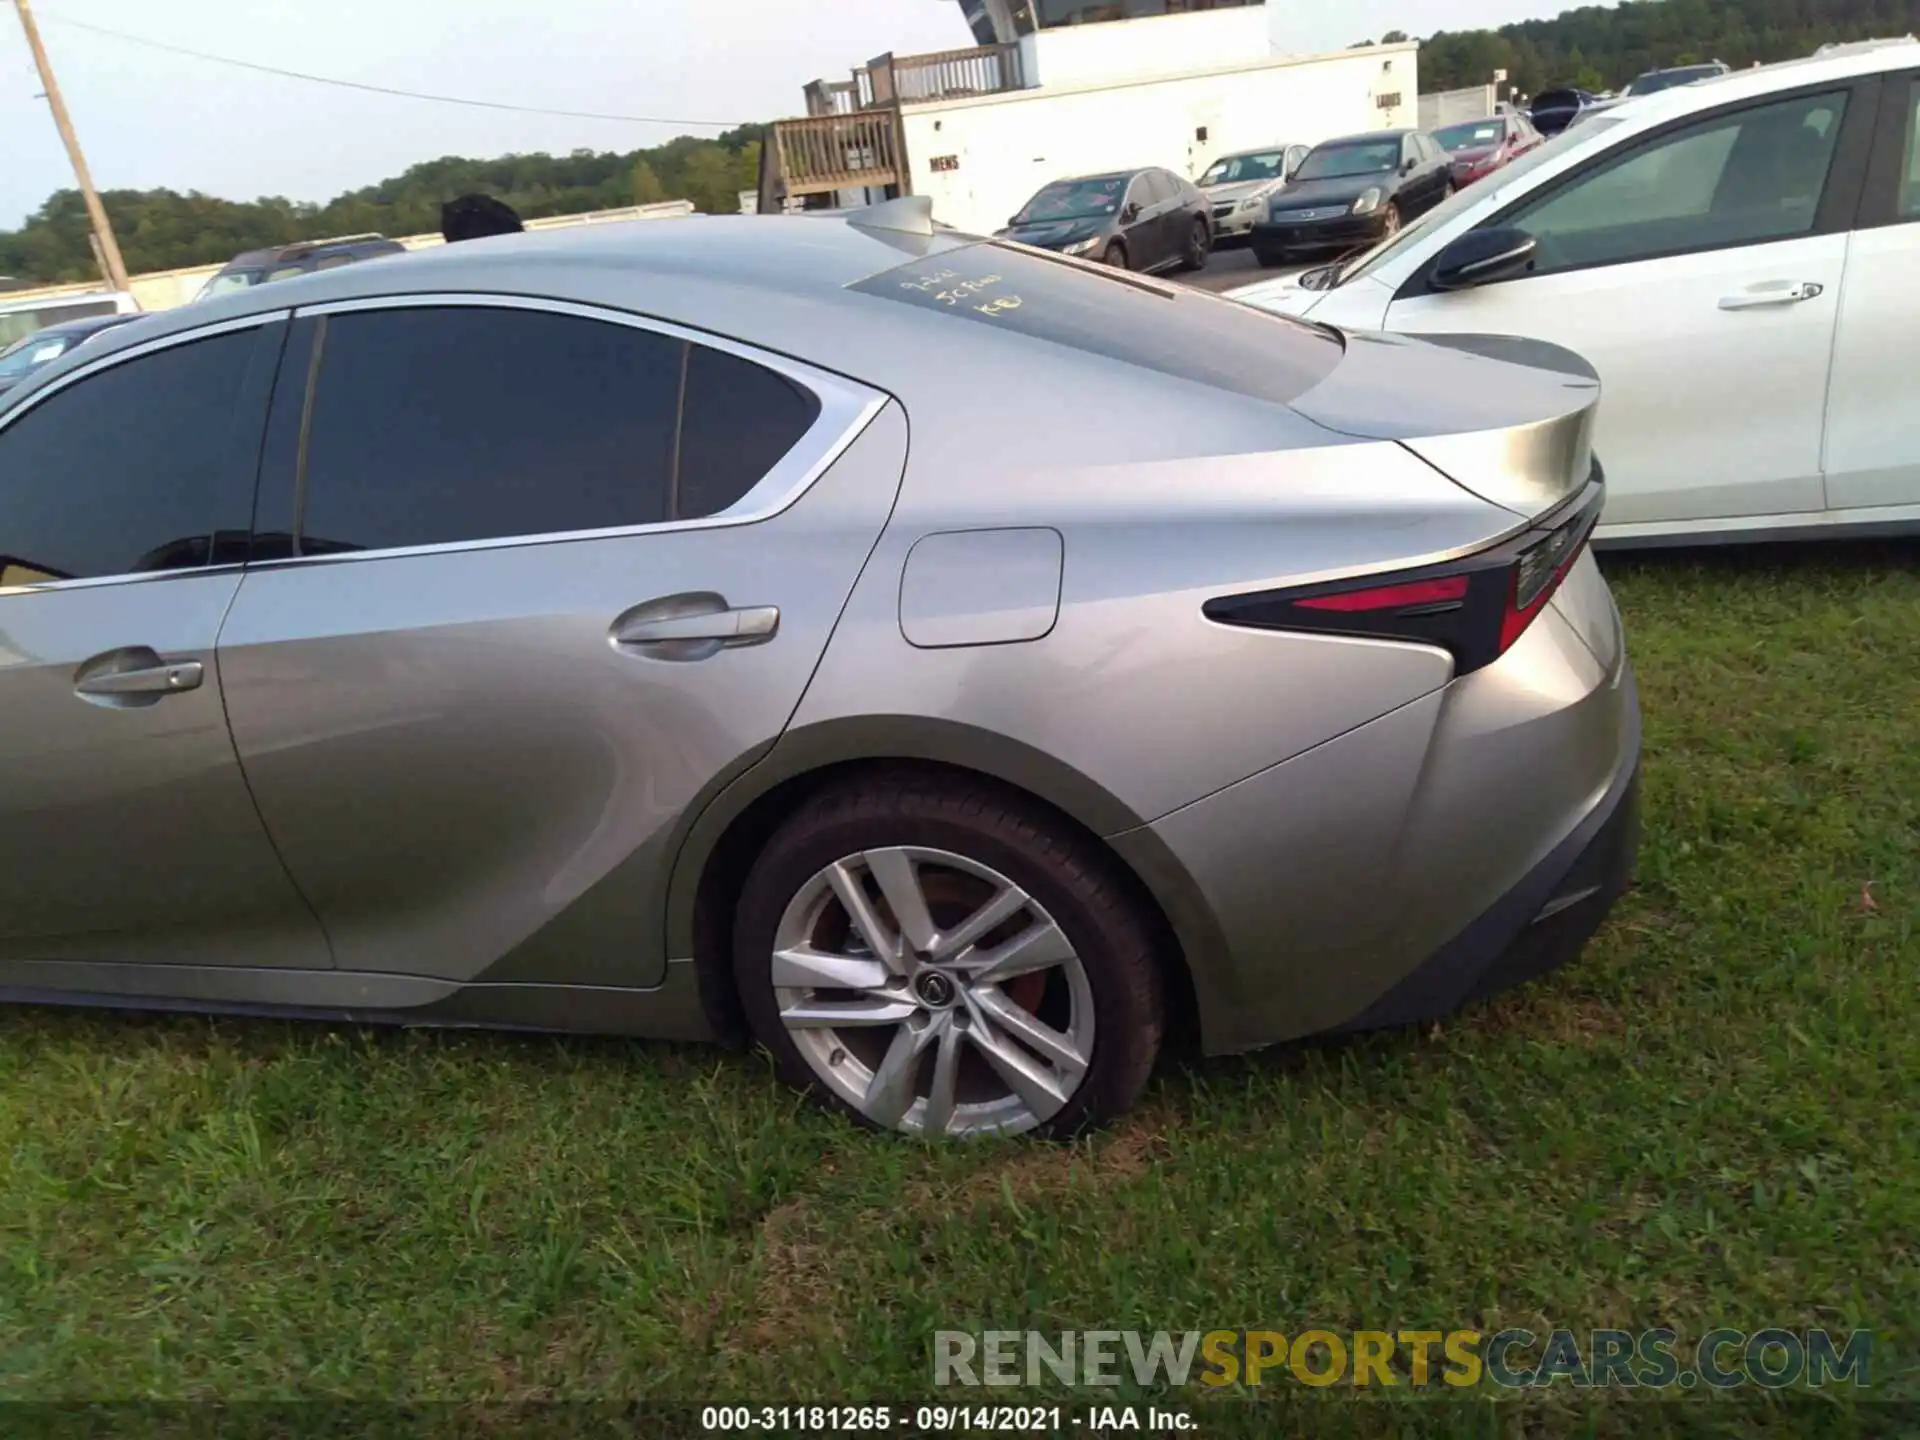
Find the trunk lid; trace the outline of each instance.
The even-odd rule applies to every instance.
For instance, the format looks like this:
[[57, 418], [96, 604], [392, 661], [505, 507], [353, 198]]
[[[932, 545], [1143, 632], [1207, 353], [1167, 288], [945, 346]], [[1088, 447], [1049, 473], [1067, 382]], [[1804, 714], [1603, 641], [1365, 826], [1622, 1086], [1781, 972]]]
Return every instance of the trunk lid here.
[[1593, 464], [1591, 442], [1600, 390], [1598, 372], [1576, 353], [1544, 342], [1507, 336], [1467, 335], [1414, 337], [1374, 332], [1347, 332], [1345, 356], [1329, 376], [1291, 403], [1297, 413], [1332, 431], [1362, 438], [1396, 441], [1476, 496], [1530, 519], [1575, 495], [1588, 482]]

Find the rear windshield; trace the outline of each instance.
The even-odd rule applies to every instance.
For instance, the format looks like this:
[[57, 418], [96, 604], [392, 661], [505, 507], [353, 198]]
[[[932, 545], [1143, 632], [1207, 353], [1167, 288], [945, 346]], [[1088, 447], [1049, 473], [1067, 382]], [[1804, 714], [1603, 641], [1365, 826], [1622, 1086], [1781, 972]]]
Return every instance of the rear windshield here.
[[1324, 379], [1340, 361], [1344, 346], [1334, 332], [1207, 293], [1081, 263], [1003, 242], [990, 241], [952, 250], [881, 273], [849, 287], [856, 291], [1067, 347], [1184, 380], [1274, 403], [1288, 404]]
[[1474, 122], [1446, 127], [1433, 132], [1432, 136], [1445, 150], [1452, 151], [1500, 144], [1503, 136], [1503, 125], [1497, 121], [1485, 122]]

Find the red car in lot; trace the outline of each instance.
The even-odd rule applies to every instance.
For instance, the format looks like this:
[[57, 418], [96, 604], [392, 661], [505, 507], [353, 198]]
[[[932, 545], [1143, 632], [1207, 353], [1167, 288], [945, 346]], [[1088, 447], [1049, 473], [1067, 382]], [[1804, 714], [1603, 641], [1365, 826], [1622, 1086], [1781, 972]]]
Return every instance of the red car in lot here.
[[1544, 142], [1544, 138], [1526, 117], [1516, 112], [1505, 112], [1488, 118], [1446, 126], [1432, 132], [1434, 139], [1447, 151], [1452, 162], [1452, 177], [1455, 188], [1462, 188], [1500, 168]]

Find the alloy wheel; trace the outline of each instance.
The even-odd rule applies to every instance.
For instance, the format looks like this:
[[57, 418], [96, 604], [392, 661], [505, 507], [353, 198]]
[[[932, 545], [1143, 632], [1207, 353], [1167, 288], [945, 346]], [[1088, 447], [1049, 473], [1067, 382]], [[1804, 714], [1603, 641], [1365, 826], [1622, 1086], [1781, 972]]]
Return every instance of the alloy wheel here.
[[996, 869], [952, 852], [922, 847], [893, 847], [850, 854], [818, 871], [792, 896], [776, 929], [771, 976], [778, 1016], [799, 1053], [820, 1081], [876, 1125], [932, 1136], [1022, 1132], [1043, 1124], [1069, 1103], [1087, 1073], [1094, 1050], [1094, 1007], [1086, 970], [1065, 932], [1033, 897]]

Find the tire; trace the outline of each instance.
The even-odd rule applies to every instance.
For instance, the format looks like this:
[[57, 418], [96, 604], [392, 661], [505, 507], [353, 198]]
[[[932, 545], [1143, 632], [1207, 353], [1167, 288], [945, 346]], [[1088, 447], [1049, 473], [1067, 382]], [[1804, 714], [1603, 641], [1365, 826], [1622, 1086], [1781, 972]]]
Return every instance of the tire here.
[[1109, 243], [1100, 255], [1101, 263], [1111, 267], [1126, 270], [1130, 268], [1127, 250], [1122, 242], [1117, 240]]
[[1274, 268], [1287, 264], [1287, 255], [1285, 251], [1263, 246], [1255, 242], [1252, 246], [1255, 261], [1261, 268]]
[[1390, 202], [1383, 211], [1382, 230], [1382, 239], [1388, 239], [1398, 234], [1402, 227], [1402, 217], [1397, 203]]
[[1207, 221], [1197, 219], [1191, 229], [1186, 248], [1182, 255], [1179, 267], [1183, 272], [1196, 272], [1206, 269], [1211, 251], [1211, 236]]
[[[1110, 1122], [1138, 1100], [1162, 1044], [1165, 1009], [1152, 925], [1115, 874], [1112, 860], [1041, 806], [993, 786], [893, 771], [856, 779], [808, 799], [770, 838], [748, 875], [739, 903], [732, 969], [745, 1016], [784, 1080], [869, 1127], [932, 1136], [1024, 1133], [1063, 1140]], [[888, 896], [917, 896], [937, 934], [917, 925], [921, 949], [903, 939]], [[868, 914], [863, 926], [842, 898], [849, 888]], [[935, 1107], [942, 1072], [951, 1077]]]

